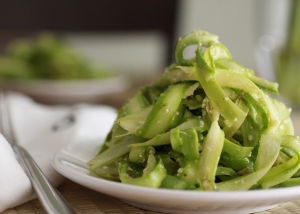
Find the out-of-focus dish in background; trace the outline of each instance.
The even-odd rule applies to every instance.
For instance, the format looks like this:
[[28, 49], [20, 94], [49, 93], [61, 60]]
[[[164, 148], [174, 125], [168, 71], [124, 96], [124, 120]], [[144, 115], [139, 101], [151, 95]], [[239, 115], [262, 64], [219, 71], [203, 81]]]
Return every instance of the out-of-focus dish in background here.
[[111, 96], [115, 94], [123, 91], [130, 87], [130, 82], [126, 76], [122, 75], [118, 75], [101, 79], [90, 80], [70, 81], [41, 80], [0, 80], [0, 88], [21, 92], [28, 95], [37, 101], [42, 103], [51, 104], [72, 104], [82, 102], [92, 103], [96, 103], [100, 102], [107, 96]]
[[29, 95], [39, 101], [49, 103], [63, 103], [88, 102], [96, 102], [100, 100], [103, 95], [107, 95], [119, 92], [126, 89], [130, 84], [123, 74], [116, 72], [110, 68], [96, 64], [86, 59], [86, 57], [77, 50], [69, 45], [60, 37], [51, 33], [39, 33], [36, 37], [28, 38], [19, 38], [9, 43], [4, 53], [0, 58], [0, 88], [22, 92]]

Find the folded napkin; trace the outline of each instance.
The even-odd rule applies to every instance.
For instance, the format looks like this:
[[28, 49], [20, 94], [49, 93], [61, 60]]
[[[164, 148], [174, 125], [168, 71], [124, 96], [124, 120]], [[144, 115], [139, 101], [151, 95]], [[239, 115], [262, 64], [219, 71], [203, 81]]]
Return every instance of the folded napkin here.
[[[20, 145], [27, 149], [45, 174], [54, 186], [58, 186], [63, 181], [63, 177], [55, 171], [51, 164], [52, 158], [55, 152], [68, 143], [101, 139], [108, 133], [112, 124], [116, 117], [116, 112], [114, 108], [107, 106], [100, 105], [80, 104], [69, 106], [48, 106], [36, 103], [28, 97], [19, 93], [9, 93], [10, 109], [14, 129]], [[36, 197], [32, 189], [29, 179], [18, 162], [9, 144], [4, 137], [0, 133], [0, 212], [19, 205]]]

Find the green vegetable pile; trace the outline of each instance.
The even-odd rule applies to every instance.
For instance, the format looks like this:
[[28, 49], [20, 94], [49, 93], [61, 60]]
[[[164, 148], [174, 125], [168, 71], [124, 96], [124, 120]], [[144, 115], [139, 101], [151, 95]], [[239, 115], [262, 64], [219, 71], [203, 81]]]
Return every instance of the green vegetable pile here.
[[9, 44], [4, 54], [0, 58], [0, 79], [21, 80], [35, 79], [54, 80], [73, 80], [84, 79], [103, 78], [111, 75], [110, 70], [93, 65], [78, 52], [72, 48], [62, 39], [50, 33], [38, 34], [36, 38], [28, 39], [21, 39], [15, 40]]
[[[271, 97], [269, 93], [278, 94], [278, 85], [255, 76], [254, 72], [234, 61], [228, 49], [219, 41], [217, 36], [201, 30], [197, 30], [179, 40], [175, 49], [175, 64], [170, 65], [156, 82], [149, 86], [142, 87], [119, 109], [117, 118], [98, 155], [87, 163], [92, 173], [100, 177], [128, 184], [157, 188], [196, 190], [221, 190], [219, 191], [262, 189], [296, 185], [300, 184], [299, 172], [300, 162], [300, 143], [298, 137], [295, 137], [289, 109], [282, 103]], [[191, 59], [184, 59], [184, 50], [189, 46], [197, 46], [196, 55]]]

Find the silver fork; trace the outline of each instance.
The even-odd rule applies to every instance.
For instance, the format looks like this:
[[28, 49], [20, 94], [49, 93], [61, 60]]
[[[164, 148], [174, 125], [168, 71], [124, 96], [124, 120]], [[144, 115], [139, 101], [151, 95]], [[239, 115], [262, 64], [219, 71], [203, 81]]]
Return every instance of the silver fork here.
[[3, 135], [11, 145], [14, 152], [19, 159], [24, 170], [29, 178], [34, 189], [45, 211], [50, 214], [75, 214], [76, 212], [69, 206], [65, 200], [61, 195], [54, 187], [51, 183], [43, 173], [34, 160], [26, 150], [22, 147], [18, 145], [11, 122], [9, 107], [9, 101], [7, 97], [7, 92], [1, 92], [0, 97], [0, 114], [1, 116], [0, 121], [2, 133]]

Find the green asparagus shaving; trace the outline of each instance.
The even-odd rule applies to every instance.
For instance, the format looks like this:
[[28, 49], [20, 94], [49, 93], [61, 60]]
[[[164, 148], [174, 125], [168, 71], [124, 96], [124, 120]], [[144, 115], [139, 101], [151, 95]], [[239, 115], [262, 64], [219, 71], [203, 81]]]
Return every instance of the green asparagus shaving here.
[[167, 175], [166, 169], [165, 169], [162, 161], [160, 157], [155, 157], [154, 155], [150, 155], [147, 162], [147, 165], [143, 171], [143, 175], [140, 177], [134, 178], [130, 177], [127, 173], [128, 167], [129, 169], [129, 162], [125, 161], [121, 163], [120, 162], [119, 170], [120, 180], [124, 183], [131, 184], [156, 188], [160, 186], [163, 180]]
[[172, 129], [170, 139], [173, 150], [179, 152], [183, 153], [185, 158], [188, 159], [195, 159], [199, 158], [199, 153], [198, 136], [196, 131], [195, 128], [191, 128], [180, 131], [180, 130], [181, 129], [177, 128], [176, 129]]
[[[290, 115], [291, 109], [287, 108], [284, 103], [274, 99], [271, 94], [278, 94], [278, 84], [264, 80], [255, 75], [254, 71], [245, 67], [234, 60], [228, 49], [219, 41], [217, 36], [201, 30], [197, 30], [179, 40], [175, 49], [175, 63], [167, 67], [161, 77], [151, 85], [142, 87], [119, 109], [117, 118], [106, 138], [104, 143], [98, 154], [87, 163], [92, 173], [103, 178], [128, 184], [157, 188], [203, 191], [231, 191], [276, 188], [296, 185], [300, 185], [300, 140], [294, 136], [294, 128]], [[196, 46], [195, 58], [184, 59], [184, 49], [192, 45]]]
[[182, 81], [189, 81], [189, 80], [193, 81], [197, 81], [197, 71], [193, 68], [195, 67], [179, 66], [175, 64], [171, 64], [168, 68], [165, 69], [164, 73], [160, 78], [160, 79], [155, 82], [155, 86], [160, 87], [166, 87], [170, 85], [175, 84]]
[[224, 134], [218, 125], [217, 120], [213, 121], [208, 133], [204, 141], [204, 147], [202, 152], [201, 155], [199, 166], [198, 176], [200, 185], [204, 190], [214, 190], [216, 189], [215, 180], [215, 176], [223, 146], [224, 140]]
[[187, 189], [191, 186], [188, 183], [175, 176], [169, 175], [168, 174], [162, 182], [160, 188], [173, 189]]
[[135, 133], [141, 128], [146, 119], [150, 113], [153, 107], [154, 106], [150, 106], [138, 112], [128, 115], [117, 120], [116, 121], [121, 127], [130, 133], [130, 134]]
[[290, 178], [296, 173], [299, 168], [300, 162], [300, 146], [296, 137], [287, 135], [283, 137], [282, 143], [281, 145], [286, 147], [290, 149], [296, 153], [290, 159], [283, 163], [270, 169], [266, 174], [260, 181], [262, 188], [269, 188], [276, 185], [288, 180]]
[[218, 42], [218, 36], [210, 34], [207, 32], [199, 30], [197, 30], [183, 38], [179, 38], [175, 51], [175, 58], [176, 62], [180, 65], [187, 66], [193, 66], [194, 64], [195, 59], [184, 59], [184, 49], [191, 45], [196, 45], [201, 44], [201, 46], [208, 47], [212, 44], [216, 42]]
[[237, 177], [238, 175], [235, 170], [231, 169], [233, 168], [222, 167], [218, 167], [216, 171], [216, 176], [224, 176]]
[[[141, 88], [133, 95], [121, 109], [119, 109], [117, 119], [120, 118], [124, 117], [143, 110], [150, 106], [149, 102], [146, 98], [143, 93], [143, 89]], [[128, 130], [126, 130], [119, 125], [119, 123], [115, 122], [108, 136], [107, 135], [106, 144], [101, 148], [100, 153], [107, 149], [108, 148], [113, 146], [119, 142], [123, 141], [124, 139], [125, 138], [120, 136], [124, 136], [128, 135]]]
[[[253, 124], [252, 119], [248, 116], [247, 116], [243, 124], [242, 123], [241, 129], [243, 140], [243, 145], [246, 147], [252, 147], [252, 148], [256, 146], [257, 145], [261, 135], [259, 131], [258, 131], [259, 129], [257, 125], [255, 124]], [[255, 132], [252, 131], [256, 129], [258, 130]]]
[[161, 158], [168, 175], [175, 175], [180, 167], [179, 163], [178, 163], [171, 157], [172, 156], [161, 152], [158, 152], [157, 155]]
[[[166, 132], [162, 134], [157, 135], [149, 140], [144, 142], [133, 144], [129, 145], [132, 147], [149, 146], [159, 146], [166, 145], [170, 144], [172, 140], [170, 135], [173, 129], [169, 132]], [[184, 130], [187, 129], [195, 127], [201, 132], [205, 131], [207, 128], [207, 126], [201, 118], [197, 117], [196, 118], [192, 117], [194, 118], [190, 118], [185, 122], [184, 122], [175, 128], [174, 129]]]
[[253, 173], [248, 174], [232, 179], [228, 181], [221, 182], [217, 184], [217, 188], [220, 190], [247, 190], [256, 185], [259, 180], [267, 173], [272, 166], [278, 156], [278, 155], [280, 148], [280, 142], [276, 136], [270, 135], [262, 135], [262, 137], [260, 143], [259, 151], [255, 162], [254, 171]]
[[224, 139], [223, 151], [224, 151], [231, 155], [235, 157], [240, 158], [250, 157], [251, 155], [251, 153], [254, 147], [247, 147], [236, 144], [232, 142], [227, 139]]
[[139, 89], [134, 95], [131, 99], [129, 99], [125, 105], [120, 109], [119, 113], [118, 118], [123, 117], [127, 115], [129, 115], [133, 113], [138, 112], [150, 106], [151, 104], [146, 98], [142, 89]]
[[251, 163], [249, 159], [250, 158], [244, 157], [240, 157], [232, 155], [227, 152], [223, 151], [220, 158], [220, 163], [225, 166], [228, 167], [229, 167], [237, 171], [238, 172], [247, 168], [253, 168], [251, 167]]
[[[153, 108], [146, 120], [138, 131], [137, 135], [147, 138], [151, 138], [156, 136], [158, 134], [164, 133], [168, 129], [173, 127], [174, 122], [181, 118], [184, 112], [182, 106], [182, 98], [184, 98], [187, 90], [191, 84], [189, 83], [180, 83], [182, 84], [172, 85], [163, 93], [161, 95], [153, 107]], [[176, 122], [175, 125], [179, 125]]]
[[283, 182], [279, 185], [277, 186], [282, 187], [287, 187], [296, 186], [300, 185], [300, 177], [296, 177], [298, 178], [291, 178]]
[[130, 150], [129, 155], [129, 161], [133, 162], [134, 163], [142, 163], [146, 162], [146, 161], [149, 156], [150, 155], [155, 153], [155, 149], [154, 148], [149, 146], [150, 147], [135, 147]]
[[198, 75], [199, 81], [203, 88], [208, 98], [215, 106], [220, 113], [225, 119], [225, 124], [229, 127], [233, 125], [235, 123], [241, 125], [244, 120], [246, 116], [246, 113], [244, 112], [230, 100], [221, 87], [215, 80], [216, 79], [211, 79], [208, 81], [206, 81], [203, 75], [202, 71], [206, 71], [210, 69], [207, 65], [202, 56], [199, 48], [198, 47], [196, 54], [197, 58], [197, 62], [196, 67], [197, 65]]
[[255, 76], [253, 70], [251, 70], [239, 64], [233, 60], [231, 59], [219, 59], [215, 61], [216, 68], [221, 69], [227, 70], [244, 76], [248, 78], [261, 89], [270, 91], [274, 93], [278, 94], [278, 83], [271, 82], [261, 78]]
[[195, 159], [197, 160], [186, 160], [184, 166], [178, 169], [177, 177], [179, 178], [188, 184], [193, 188], [195, 188], [198, 184], [199, 186], [198, 177], [199, 159]]
[[130, 148], [127, 146], [129, 145], [137, 140], [137, 137], [133, 136], [129, 136], [131, 137], [124, 138], [123, 141], [119, 142], [119, 143], [109, 148], [108, 149], [101, 153], [95, 158], [89, 161], [88, 164], [89, 165], [91, 169], [95, 170], [95, 169], [104, 165], [114, 160], [115, 159], [120, 157], [130, 152]]

